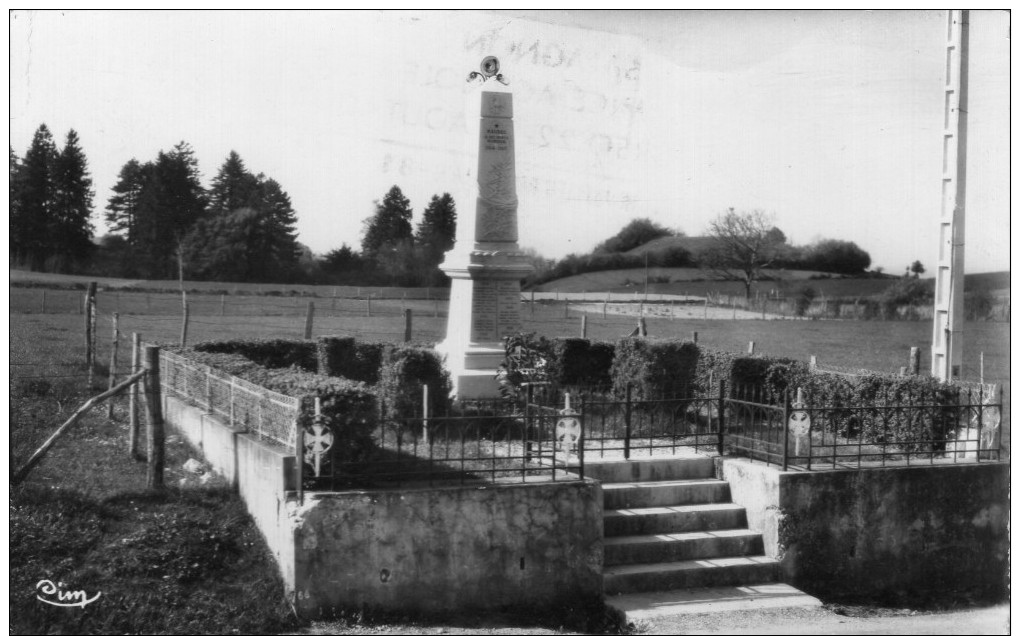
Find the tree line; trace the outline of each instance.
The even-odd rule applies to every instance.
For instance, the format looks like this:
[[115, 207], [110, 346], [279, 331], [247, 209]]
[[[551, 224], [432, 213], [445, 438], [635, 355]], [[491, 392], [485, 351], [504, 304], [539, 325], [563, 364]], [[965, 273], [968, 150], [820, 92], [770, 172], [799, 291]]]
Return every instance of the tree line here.
[[413, 211], [409, 200], [395, 184], [375, 206], [375, 213], [364, 221], [360, 253], [345, 244], [325, 255], [318, 277], [324, 282], [335, 284], [418, 286], [446, 286], [450, 280], [438, 269], [445, 253], [453, 247], [456, 236], [457, 218], [455, 202], [449, 193], [434, 195], [424, 209], [417, 228], [412, 228]]
[[94, 231], [91, 221], [93, 191], [86, 158], [77, 134], [73, 129], [68, 132], [62, 149], [58, 149], [51, 133], [44, 124], [34, 134], [32, 143], [22, 159], [10, 147], [9, 201], [10, 259], [13, 264], [40, 270], [69, 272], [90, 258], [93, 248], [91, 239]]
[[630, 251], [655, 239], [686, 236], [681, 230], [667, 228], [647, 218], [634, 219], [616, 234], [597, 245], [590, 253], [569, 255], [557, 261], [537, 259], [535, 272], [526, 283], [534, 285], [569, 276], [591, 272], [645, 267], [698, 267], [715, 277], [743, 282], [749, 296], [751, 284], [766, 275], [764, 270], [775, 269], [811, 270], [835, 274], [854, 276], [863, 275], [871, 264], [870, 255], [853, 242], [825, 238], [807, 246], [792, 245], [770, 216], [760, 211], [738, 212], [732, 208], [721, 214], [709, 224], [704, 237], [691, 239], [691, 243], [700, 242], [701, 248], [692, 250], [680, 245], [672, 245], [638, 254]]
[[95, 239], [93, 216], [95, 195], [85, 153], [75, 130], [68, 131], [63, 147], [59, 149], [45, 123], [36, 132], [23, 158], [10, 149], [10, 265], [40, 271], [149, 279], [181, 279], [244, 282], [425, 285], [442, 286], [447, 280], [438, 267], [444, 253], [453, 247], [456, 231], [456, 206], [449, 193], [432, 196], [416, 229], [411, 227], [412, 205], [395, 184], [376, 205], [376, 213], [365, 221], [360, 253], [345, 244], [319, 258], [297, 240], [296, 215], [289, 195], [275, 179], [249, 170], [237, 152], [231, 151], [207, 189], [203, 187], [195, 151], [184, 141], [144, 162], [134, 157], [123, 165], [102, 214], [110, 233]]

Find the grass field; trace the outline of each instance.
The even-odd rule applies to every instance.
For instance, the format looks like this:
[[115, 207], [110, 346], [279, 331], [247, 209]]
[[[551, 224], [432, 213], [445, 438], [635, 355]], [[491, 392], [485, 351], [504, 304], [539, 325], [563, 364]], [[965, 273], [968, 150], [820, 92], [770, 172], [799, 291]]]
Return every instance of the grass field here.
[[[281, 631], [292, 627], [274, 564], [237, 496], [216, 481], [201, 485], [180, 468], [195, 453], [179, 442], [168, 444], [167, 481], [172, 487], [162, 496], [144, 493], [144, 466], [127, 457], [125, 411], [121, 400], [111, 423], [102, 409], [85, 418], [36, 469], [24, 485], [11, 489], [11, 604], [13, 632], [182, 632]], [[42, 313], [42, 288], [10, 288], [11, 463], [17, 466], [85, 400], [83, 316], [78, 313], [81, 291], [47, 289], [47, 313]], [[929, 364], [931, 321], [698, 320], [646, 317], [650, 337], [690, 337], [693, 331], [704, 346], [740, 353], [754, 340], [756, 352], [806, 360], [813, 355], [822, 363], [892, 372], [906, 364], [910, 346], [922, 348], [922, 370]], [[190, 316], [188, 341], [250, 337], [301, 338], [308, 299], [189, 293]], [[369, 318], [367, 299], [317, 299], [313, 335], [348, 334], [368, 341], [400, 341], [404, 332], [403, 308], [413, 310], [413, 340], [429, 344], [445, 337], [447, 302], [422, 299], [376, 299]], [[99, 293], [97, 387], [105, 385], [111, 350], [110, 317], [119, 312], [119, 368], [126, 373], [132, 331], [150, 342], [178, 343], [182, 324], [180, 297], [174, 294], [116, 293]], [[973, 322], [965, 324], [964, 378], [978, 379], [979, 355], [983, 351], [985, 380], [1005, 386], [1004, 447], [1009, 449], [1009, 323]], [[37, 580], [60, 580], [75, 589], [103, 592], [105, 605], [98, 602], [73, 618], [42, 607], [33, 598]], [[522, 328], [552, 337], [580, 335], [581, 313], [556, 303], [522, 304]], [[613, 341], [630, 333], [638, 322], [633, 316], [586, 314], [588, 337]]]
[[[801, 287], [811, 287], [821, 296], [832, 298], [866, 298], [878, 295], [900, 279], [896, 277], [882, 278], [844, 278], [819, 272], [792, 270], [768, 271], [773, 280], [763, 280], [752, 285], [752, 294], [786, 295]], [[679, 294], [697, 296], [718, 295], [744, 297], [743, 283], [736, 281], [714, 280], [711, 273], [697, 268], [667, 268], [651, 267], [648, 271], [649, 281], [648, 292], [652, 294]], [[632, 293], [636, 290], [644, 291], [645, 272], [644, 268], [636, 268], [586, 273], [563, 278], [537, 286], [535, 291]], [[994, 291], [995, 295], [1009, 295], [1009, 272], [966, 275], [965, 286], [967, 292], [979, 286]], [[824, 276], [812, 280], [811, 276]], [[934, 284], [933, 279], [928, 279], [930, 284]]]

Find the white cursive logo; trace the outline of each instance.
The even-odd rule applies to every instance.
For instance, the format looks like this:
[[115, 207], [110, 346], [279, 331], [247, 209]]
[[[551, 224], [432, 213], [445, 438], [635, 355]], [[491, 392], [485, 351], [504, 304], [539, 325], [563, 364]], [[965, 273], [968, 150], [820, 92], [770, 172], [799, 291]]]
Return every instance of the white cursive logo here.
[[92, 598], [88, 598], [86, 592], [81, 590], [75, 591], [63, 591], [64, 583], [56, 584], [48, 580], [40, 580], [36, 587], [43, 595], [52, 597], [56, 596], [57, 601], [49, 600], [37, 594], [37, 600], [41, 601], [48, 604], [60, 607], [73, 607], [77, 606], [82, 608], [98, 599], [101, 595], [101, 592], [97, 592]]

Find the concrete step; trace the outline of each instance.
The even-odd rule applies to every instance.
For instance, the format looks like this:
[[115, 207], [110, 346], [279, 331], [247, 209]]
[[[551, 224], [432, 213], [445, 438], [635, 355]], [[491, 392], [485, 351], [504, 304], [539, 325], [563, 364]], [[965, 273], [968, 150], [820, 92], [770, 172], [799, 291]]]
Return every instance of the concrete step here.
[[700, 559], [760, 555], [764, 551], [761, 533], [745, 529], [730, 529], [716, 531], [613, 537], [605, 539], [604, 544], [605, 548], [604, 559], [605, 566], [682, 561]]
[[606, 460], [589, 460], [585, 462], [585, 476], [599, 480], [605, 483], [615, 483], [661, 481], [671, 481], [689, 479], [706, 479], [715, 477], [713, 458], [704, 456], [693, 455], [689, 456], [654, 457], [626, 460], [622, 459]]
[[730, 501], [729, 483], [715, 479], [705, 479], [635, 483], [615, 483], [603, 484], [604, 508], [610, 510], [629, 508], [644, 508], [662, 506], [675, 506], [705, 503], [721, 503]]
[[629, 508], [614, 510], [604, 510], [604, 536], [609, 537], [644, 534], [660, 534], [742, 528], [747, 528], [746, 512], [743, 507], [732, 503], [712, 503], [691, 505], [642, 508]]
[[670, 590], [684, 588], [747, 585], [775, 582], [777, 574], [778, 563], [774, 558], [763, 556], [743, 556], [711, 559], [703, 559], [661, 563], [618, 565], [604, 567], [603, 574], [604, 591], [606, 595]]
[[629, 623], [679, 615], [799, 607], [818, 607], [822, 605], [819, 600], [783, 583], [770, 583], [735, 587], [729, 586], [684, 589], [656, 592], [624, 594], [606, 598], [606, 604], [621, 614], [625, 623]]

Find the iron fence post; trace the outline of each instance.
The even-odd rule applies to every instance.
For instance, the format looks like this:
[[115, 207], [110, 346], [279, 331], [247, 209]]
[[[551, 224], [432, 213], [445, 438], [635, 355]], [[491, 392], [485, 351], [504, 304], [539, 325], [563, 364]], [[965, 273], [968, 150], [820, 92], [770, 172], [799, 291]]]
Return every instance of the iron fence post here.
[[724, 453], [724, 428], [725, 418], [724, 414], [725, 410], [725, 380], [720, 379], [719, 385], [718, 408], [718, 432], [717, 451], [720, 458]]
[[625, 414], [625, 429], [624, 452], [624, 458], [628, 460], [630, 456], [631, 430], [631, 403], [632, 387], [628, 383], [626, 391]]
[[581, 400], [579, 417], [580, 429], [577, 445], [579, 468], [579, 477], [582, 481], [585, 477], [584, 452], [585, 426], [585, 410], [586, 402], [584, 396], [582, 396]]
[[[979, 389], [979, 399], [977, 411], [977, 436], [976, 461], [980, 463], [982, 452], [981, 446], [983, 418], [984, 400], [984, 388], [982, 385]], [[968, 401], [972, 403], [972, 392], [968, 391]]]
[[295, 467], [296, 487], [298, 494], [298, 501], [299, 505], [303, 505], [304, 488], [303, 482], [304, 462], [304, 428], [301, 424], [300, 419], [300, 414], [305, 406], [304, 400], [302, 400], [298, 408], [298, 417], [295, 418], [294, 424], [296, 428], [295, 443]]
[[784, 472], [788, 469], [789, 449], [789, 426], [790, 414], [789, 389], [784, 390], [783, 415], [783, 420], [782, 424], [783, 430], [783, 470]]

